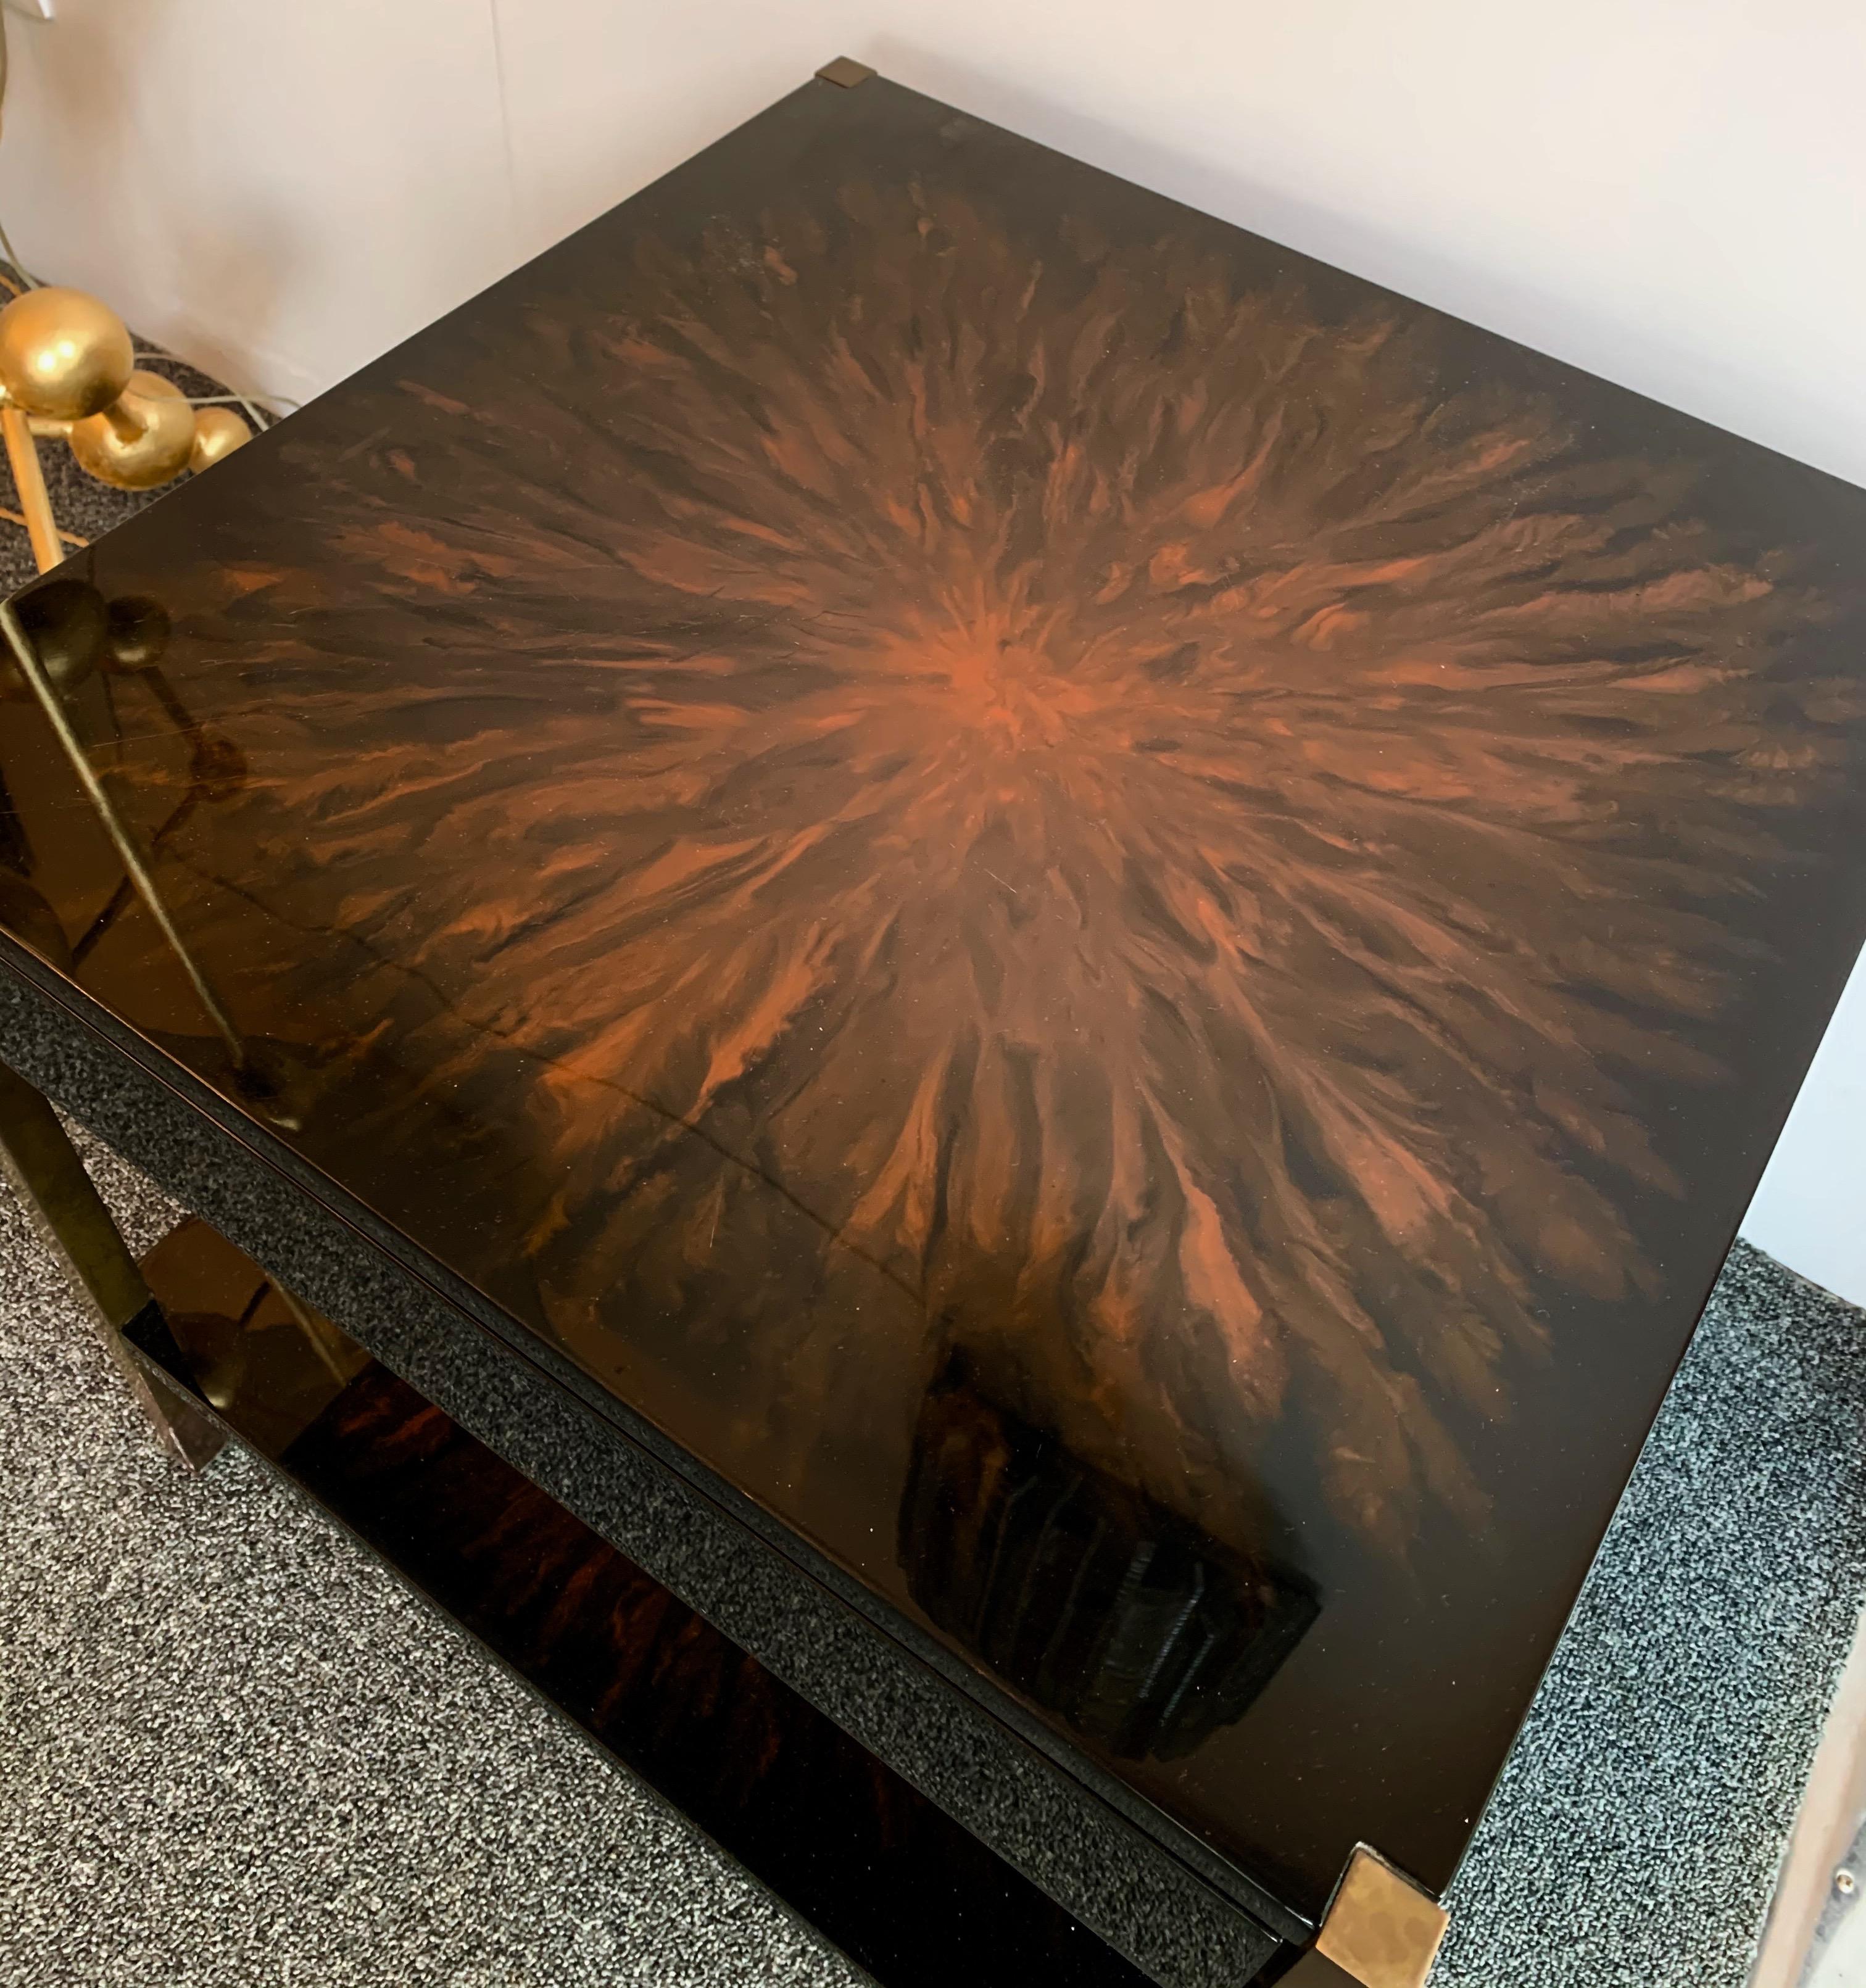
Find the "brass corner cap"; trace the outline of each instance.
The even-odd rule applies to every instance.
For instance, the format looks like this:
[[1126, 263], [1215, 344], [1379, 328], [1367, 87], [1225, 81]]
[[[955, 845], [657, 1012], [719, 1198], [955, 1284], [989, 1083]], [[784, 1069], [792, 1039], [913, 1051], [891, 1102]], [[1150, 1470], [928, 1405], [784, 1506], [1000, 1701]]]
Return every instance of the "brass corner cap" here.
[[1364, 1988], [1422, 1988], [1448, 1926], [1449, 1917], [1439, 1902], [1364, 1843], [1354, 1851], [1315, 1942], [1315, 1949]]
[[852, 88], [876, 75], [876, 69], [845, 56], [839, 56], [823, 66], [815, 73], [817, 78], [843, 88]]

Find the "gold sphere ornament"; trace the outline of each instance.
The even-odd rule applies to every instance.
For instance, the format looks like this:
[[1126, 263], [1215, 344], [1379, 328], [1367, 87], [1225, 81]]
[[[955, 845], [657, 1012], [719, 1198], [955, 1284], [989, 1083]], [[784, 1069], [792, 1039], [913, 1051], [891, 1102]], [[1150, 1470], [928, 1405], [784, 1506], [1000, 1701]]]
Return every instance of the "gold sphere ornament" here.
[[246, 421], [229, 407], [210, 405], [196, 411], [194, 438], [189, 459], [189, 467], [198, 474], [252, 440], [252, 431]]
[[197, 430], [194, 412], [179, 390], [169, 380], [140, 370], [132, 372], [123, 393], [107, 409], [73, 424], [69, 438], [72, 453], [82, 467], [98, 480], [119, 489], [144, 491], [166, 482], [188, 466]]
[[103, 303], [75, 289], [46, 286], [25, 291], [0, 310], [0, 383], [10, 401], [27, 414], [56, 420], [77, 420], [96, 414], [118, 399], [131, 377], [134, 360], [130, 337], [121, 320]]

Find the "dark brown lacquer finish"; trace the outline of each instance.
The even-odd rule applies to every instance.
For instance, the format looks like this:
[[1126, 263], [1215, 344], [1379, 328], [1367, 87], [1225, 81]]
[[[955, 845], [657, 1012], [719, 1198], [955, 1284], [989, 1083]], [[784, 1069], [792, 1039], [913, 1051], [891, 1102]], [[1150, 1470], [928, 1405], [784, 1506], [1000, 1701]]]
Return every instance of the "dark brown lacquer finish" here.
[[96, 639], [74, 599], [38, 612], [81, 651], [62, 696], [233, 1035], [225, 1038], [119, 865], [37, 705], [6, 704], [6, 921], [19, 938], [406, 1236], [888, 1606], [1159, 1814], [1313, 1914], [1361, 1838], [1434, 1888], [1449, 1878], [1861, 938], [1862, 493], [877, 80], [813, 83], [116, 534], [72, 570], [117, 617]]

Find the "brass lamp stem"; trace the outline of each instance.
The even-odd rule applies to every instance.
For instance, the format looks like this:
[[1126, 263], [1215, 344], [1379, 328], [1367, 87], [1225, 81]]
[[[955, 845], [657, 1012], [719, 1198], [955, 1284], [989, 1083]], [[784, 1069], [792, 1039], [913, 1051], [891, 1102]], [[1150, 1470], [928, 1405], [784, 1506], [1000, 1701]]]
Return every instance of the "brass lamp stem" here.
[[120, 441], [127, 444], [134, 444], [141, 441], [147, 431], [147, 423], [138, 417], [121, 397], [103, 410], [103, 415]]
[[60, 563], [64, 556], [28, 414], [17, 406], [0, 405], [0, 426], [35, 559], [41, 573]]

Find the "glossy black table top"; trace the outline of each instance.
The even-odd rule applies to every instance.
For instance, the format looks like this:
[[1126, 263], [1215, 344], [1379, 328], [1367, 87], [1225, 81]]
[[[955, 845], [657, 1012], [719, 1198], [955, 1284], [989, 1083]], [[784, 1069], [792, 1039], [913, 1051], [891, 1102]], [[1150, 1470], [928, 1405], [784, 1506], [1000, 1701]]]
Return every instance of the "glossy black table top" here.
[[14, 671], [1, 712], [0, 916], [14, 940], [296, 1152], [335, 1204], [358, 1203], [494, 1303], [517, 1350], [545, 1342], [783, 1527], [1122, 1785], [1310, 1915], [1361, 1838], [1436, 1888], [1455, 1868], [1866, 928], [1861, 840], [1862, 493], [879, 81], [812, 84], [71, 562], [25, 611], [68, 680], [61, 708], [137, 841], [230, 1041], [134, 892], [49, 721]]

